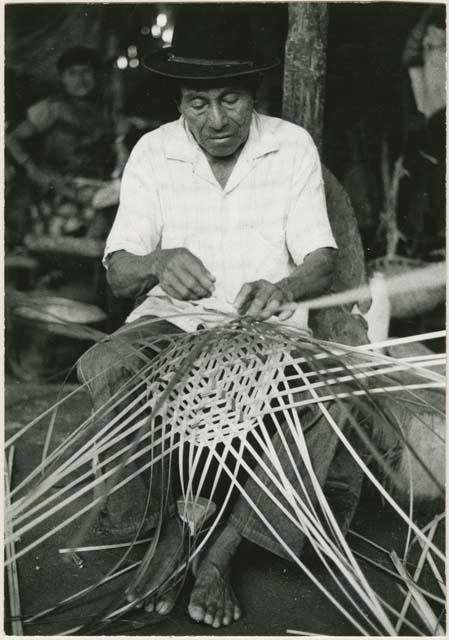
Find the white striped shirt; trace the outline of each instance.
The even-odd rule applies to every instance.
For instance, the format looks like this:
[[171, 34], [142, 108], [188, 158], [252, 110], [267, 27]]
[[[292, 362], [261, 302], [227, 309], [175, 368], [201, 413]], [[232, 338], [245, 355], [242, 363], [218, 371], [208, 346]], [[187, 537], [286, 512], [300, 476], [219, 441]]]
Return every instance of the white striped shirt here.
[[[243, 284], [261, 279], [274, 283], [287, 276], [311, 252], [322, 247], [336, 247], [327, 216], [320, 160], [312, 139], [305, 130], [291, 123], [254, 112], [248, 138], [224, 189], [218, 183], [203, 152], [192, 136], [183, 118], [165, 125], [141, 138], [130, 155], [122, 180], [119, 209], [107, 241], [105, 256], [119, 250], [125, 250], [136, 255], [146, 255], [158, 247], [163, 249], [185, 247], [199, 258], [216, 279], [213, 297], [193, 302], [178, 301], [168, 297], [158, 285], [148, 292], [147, 299], [131, 313], [126, 322], [148, 315], [167, 317], [174, 313], [212, 309], [236, 313], [232, 303]], [[187, 330], [196, 327], [201, 320], [196, 317], [170, 320]], [[307, 327], [307, 318], [296, 314], [289, 322], [303, 327]]]

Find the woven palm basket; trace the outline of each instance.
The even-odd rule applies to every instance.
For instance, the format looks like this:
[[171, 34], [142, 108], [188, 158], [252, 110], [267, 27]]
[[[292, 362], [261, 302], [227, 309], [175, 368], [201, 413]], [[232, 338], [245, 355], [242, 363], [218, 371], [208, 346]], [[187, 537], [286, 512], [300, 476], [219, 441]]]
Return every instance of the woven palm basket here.
[[[143, 339], [130, 332], [127, 345], [142, 356], [126, 384], [106, 403], [55, 446], [51, 444], [53, 429], [57, 427], [56, 411], [64, 399], [42, 414], [42, 420], [50, 419], [39, 464], [13, 488], [7, 483], [7, 566], [12, 571], [15, 562], [55, 534], [65, 529], [67, 549], [79, 550], [98, 518], [104, 497], [110, 497], [137, 474], [150, 473], [158, 461], [167, 474], [187, 467], [187, 481], [179, 474], [181, 516], [186, 557], [161, 584], [146, 586], [166, 515], [161, 509], [158, 529], [138, 566], [125, 564], [136, 539], [131, 540], [120, 559], [90, 587], [24, 619], [31, 624], [101, 588], [109, 580], [133, 568], [132, 580], [99, 610], [94, 619], [64, 632], [64, 636], [81, 632], [96, 635], [138, 606], [125, 598], [138, 587], [146, 599], [162, 589], [182, 585], [190, 566], [219, 523], [234, 487], [295, 563], [361, 635], [395, 635], [402, 624], [420, 630], [403, 615], [397, 624], [397, 614], [370, 583], [344, 535], [317, 476], [314, 453], [324, 455], [319, 447], [312, 448], [306, 439], [311, 429], [324, 428], [323, 448], [339, 442], [391, 508], [407, 525], [409, 549], [413, 533], [420, 540], [434, 565], [434, 556], [444, 563], [444, 555], [383, 486], [384, 477], [397, 487], [398, 481], [386, 455], [406, 451], [418, 458], [408, 440], [407, 430], [417, 399], [417, 389], [443, 389], [444, 376], [433, 368], [444, 365], [444, 354], [417, 354], [411, 362], [362, 347], [350, 347], [315, 339], [292, 328], [238, 318], [219, 326], [189, 334], [157, 335]], [[248, 485], [236, 477], [241, 468], [262, 493], [308, 541], [325, 564], [335, 595], [308, 566], [263, 509], [262, 501], [255, 500]], [[202, 530], [203, 514], [211, 511], [219, 477], [230, 479], [229, 486], [212, 521]], [[427, 448], [432, 461], [419, 464], [442, 495], [445, 489], [432, 470], [436, 452], [444, 449], [444, 439], [440, 433], [434, 447]], [[373, 473], [345, 434], [349, 425], [380, 469]], [[6, 443], [8, 457], [37, 423], [36, 419], [12, 434]], [[378, 417], [379, 426], [373, 439], [359, 415], [362, 409], [369, 420]], [[432, 415], [432, 424], [416, 422], [416, 431], [428, 434], [443, 425]], [[218, 463], [211, 490], [202, 495], [211, 461]], [[445, 634], [435, 614], [424, 627], [435, 635]], [[429, 400], [419, 396], [420, 417], [434, 410]], [[262, 471], [256, 473], [242, 453], [250, 453]], [[413, 459], [403, 471], [412, 488]], [[102, 453], [103, 476], [91, 472]], [[126, 331], [114, 337], [116, 348], [126, 340]], [[150, 359], [141, 352], [142, 346], [158, 354]], [[375, 401], [379, 395], [389, 397], [388, 407]], [[397, 571], [407, 575], [407, 586], [411, 580], [399, 561]], [[405, 369], [409, 377], [402, 381], [397, 374]], [[265, 418], [275, 430], [274, 437], [269, 433]], [[188, 516], [189, 506], [196, 516], [193, 523]], [[21, 620], [15, 608], [10, 617]], [[126, 399], [119, 413], [114, 410]], [[81, 387], [66, 398], [86, 389]]]

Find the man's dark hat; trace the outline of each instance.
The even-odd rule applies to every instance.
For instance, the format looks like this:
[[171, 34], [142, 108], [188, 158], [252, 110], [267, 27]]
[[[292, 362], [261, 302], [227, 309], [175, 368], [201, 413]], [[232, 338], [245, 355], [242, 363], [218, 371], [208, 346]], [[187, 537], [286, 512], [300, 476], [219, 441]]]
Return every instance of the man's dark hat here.
[[170, 78], [202, 80], [224, 79], [234, 77], [248, 76], [266, 71], [278, 65], [279, 59], [265, 56], [262, 52], [255, 50], [248, 7], [236, 4], [220, 3], [187, 3], [178, 7], [172, 46], [149, 56], [143, 62], [143, 66], [153, 72]]
[[61, 54], [57, 62], [57, 66], [59, 73], [63, 73], [69, 67], [77, 65], [89, 65], [95, 68], [99, 68], [101, 65], [101, 61], [98, 53], [93, 49], [83, 46], [76, 46], [67, 49]]

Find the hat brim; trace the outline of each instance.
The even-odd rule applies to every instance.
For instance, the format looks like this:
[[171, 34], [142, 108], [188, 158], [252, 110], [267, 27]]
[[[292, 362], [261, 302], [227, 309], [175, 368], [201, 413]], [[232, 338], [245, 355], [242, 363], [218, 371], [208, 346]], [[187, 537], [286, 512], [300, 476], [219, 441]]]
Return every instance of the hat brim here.
[[281, 62], [278, 58], [254, 60], [250, 66], [246, 63], [219, 64], [215, 61], [210, 64], [203, 64], [193, 63], [186, 61], [175, 61], [170, 59], [171, 49], [167, 48], [145, 58], [142, 62], [142, 66], [146, 69], [156, 74], [167, 77], [176, 79], [195, 80], [216, 80], [251, 76], [263, 73], [278, 66]]

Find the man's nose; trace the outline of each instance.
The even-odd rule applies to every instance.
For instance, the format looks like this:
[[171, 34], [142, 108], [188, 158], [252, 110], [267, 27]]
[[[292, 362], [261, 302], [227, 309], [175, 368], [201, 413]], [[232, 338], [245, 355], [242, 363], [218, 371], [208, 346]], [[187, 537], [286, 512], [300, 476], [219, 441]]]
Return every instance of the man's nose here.
[[225, 112], [223, 108], [219, 105], [211, 105], [211, 108], [209, 112], [209, 123], [210, 127], [216, 130], [221, 130], [227, 123], [227, 117]]

